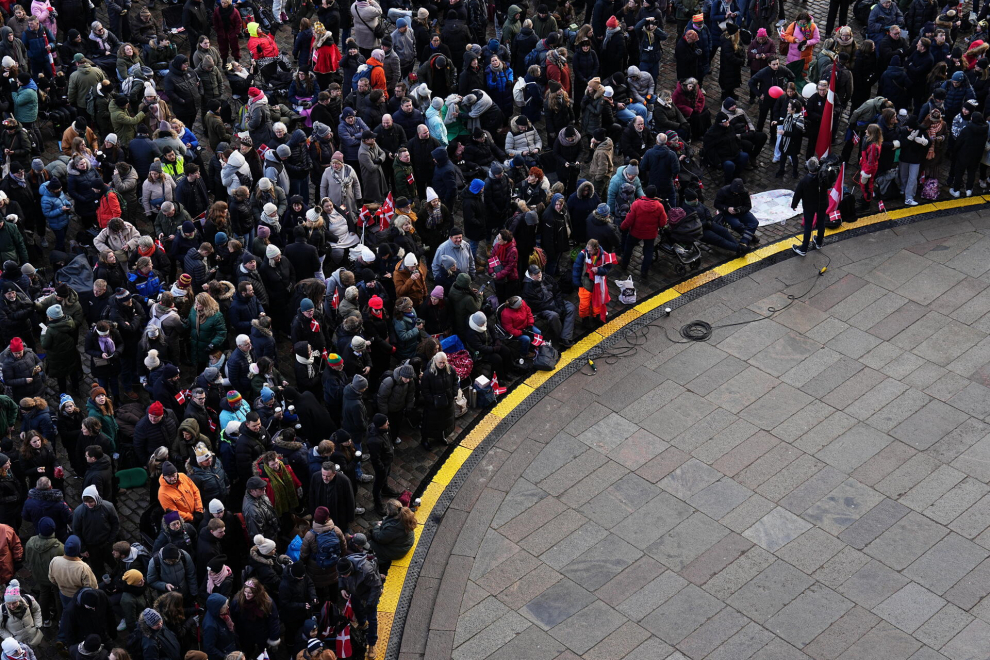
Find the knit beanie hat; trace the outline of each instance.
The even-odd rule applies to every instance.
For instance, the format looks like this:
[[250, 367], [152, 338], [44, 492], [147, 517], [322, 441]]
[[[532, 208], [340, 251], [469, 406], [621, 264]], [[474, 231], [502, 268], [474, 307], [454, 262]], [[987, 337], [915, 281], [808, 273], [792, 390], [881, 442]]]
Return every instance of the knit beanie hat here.
[[146, 608], [141, 612], [141, 617], [145, 624], [153, 628], [162, 622], [162, 617], [157, 611], [151, 608]]
[[254, 543], [258, 548], [259, 552], [263, 555], [269, 555], [274, 554], [276, 547], [275, 542], [269, 539], [267, 539], [261, 534], [254, 535]]
[[209, 512], [214, 515], [225, 511], [225, 507], [223, 503], [218, 499], [214, 498], [209, 503]]
[[21, 599], [21, 594], [18, 580], [11, 579], [4, 593], [4, 602], [6, 603], [15, 602]]
[[131, 586], [139, 586], [144, 577], [141, 572], [135, 569], [130, 569], [124, 573], [122, 577], [125, 583]]

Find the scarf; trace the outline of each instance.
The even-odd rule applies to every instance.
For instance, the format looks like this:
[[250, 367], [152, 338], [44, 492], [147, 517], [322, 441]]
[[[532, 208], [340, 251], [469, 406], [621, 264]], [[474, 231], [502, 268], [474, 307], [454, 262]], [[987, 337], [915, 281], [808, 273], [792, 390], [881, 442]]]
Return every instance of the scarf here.
[[314, 367], [315, 354], [305, 358], [295, 354], [295, 358], [298, 363], [301, 364], [307, 365], [307, 375], [309, 378], [313, 378], [315, 374]]
[[[221, 620], [227, 625], [229, 631], [234, 631], [234, 623], [229, 613], [219, 615]], [[226, 566], [223, 567], [229, 574], [230, 569]]]
[[103, 336], [98, 334], [98, 341], [102, 352], [110, 355], [115, 352], [115, 344], [109, 335]]
[[592, 283], [592, 311], [598, 315], [603, 322], [607, 317], [607, 304], [611, 298], [608, 290], [607, 277], [603, 275], [597, 275], [594, 270], [604, 264], [603, 251], [599, 250], [597, 257], [593, 258], [585, 250], [585, 270], [588, 277]]
[[935, 138], [942, 129], [944, 125], [944, 121], [940, 119], [938, 122], [933, 122], [928, 129], [928, 136], [930, 140], [929, 147], [926, 157], [927, 161], [935, 158]]
[[279, 517], [288, 512], [295, 509], [298, 505], [298, 498], [296, 489], [289, 474], [287, 469], [274, 470], [266, 464], [263, 467], [263, 472], [268, 479], [274, 495], [273, 507], [276, 513]]
[[441, 225], [443, 221], [443, 217], [441, 205], [437, 204], [436, 206], [428, 209], [427, 228], [433, 228]]

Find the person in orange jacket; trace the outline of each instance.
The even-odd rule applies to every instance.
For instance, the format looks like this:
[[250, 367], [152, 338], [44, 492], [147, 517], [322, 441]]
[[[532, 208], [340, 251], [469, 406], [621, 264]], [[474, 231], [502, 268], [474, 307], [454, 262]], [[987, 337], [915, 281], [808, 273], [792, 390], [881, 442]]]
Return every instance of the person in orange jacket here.
[[160, 484], [158, 497], [160, 505], [167, 511], [176, 511], [184, 521], [198, 523], [203, 513], [203, 505], [199, 490], [194, 483], [187, 475], [179, 473], [175, 465], [167, 461], [162, 466], [162, 474], [159, 478]]
[[24, 556], [24, 550], [20, 540], [16, 532], [11, 526], [4, 524], [0, 524], [0, 582], [7, 583], [15, 577], [16, 568], [23, 562]]
[[373, 50], [371, 56], [365, 63], [371, 68], [370, 79], [371, 89], [378, 89], [382, 91], [387, 101], [388, 93], [386, 78], [384, 71], [383, 61], [385, 58], [385, 54], [383, 50], [379, 48]]

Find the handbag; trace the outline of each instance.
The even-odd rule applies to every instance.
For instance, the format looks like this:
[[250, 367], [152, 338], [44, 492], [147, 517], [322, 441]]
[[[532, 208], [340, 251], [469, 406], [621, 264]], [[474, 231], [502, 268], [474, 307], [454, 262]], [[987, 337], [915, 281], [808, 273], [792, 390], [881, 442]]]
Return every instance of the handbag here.
[[556, 366], [560, 359], [560, 353], [552, 346], [548, 343], [543, 343], [536, 350], [537, 354], [533, 361], [534, 368], [545, 371], [550, 371], [556, 368]]
[[924, 199], [933, 201], [938, 199], [940, 184], [937, 177], [923, 177], [920, 196]]

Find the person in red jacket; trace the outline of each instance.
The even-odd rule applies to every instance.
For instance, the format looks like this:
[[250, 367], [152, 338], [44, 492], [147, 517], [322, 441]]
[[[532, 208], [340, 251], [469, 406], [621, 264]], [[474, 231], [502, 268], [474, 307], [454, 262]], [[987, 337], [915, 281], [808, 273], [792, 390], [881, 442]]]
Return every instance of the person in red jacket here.
[[248, 23], [247, 28], [249, 36], [248, 43], [248, 49], [252, 59], [256, 60], [260, 58], [271, 58], [278, 57], [279, 53], [279, 48], [273, 36], [265, 32], [263, 28], [256, 22]]
[[217, 36], [217, 46], [223, 62], [215, 63], [221, 67], [227, 60], [228, 56], [232, 57], [234, 61], [240, 60], [240, 53], [239, 36], [243, 28], [241, 17], [237, 9], [233, 7], [232, 0], [222, 0], [213, 11], [213, 23]]
[[633, 249], [641, 240], [643, 244], [643, 255], [641, 272], [642, 278], [646, 278], [653, 261], [654, 253], [654, 244], [660, 229], [667, 225], [667, 216], [663, 205], [657, 197], [657, 188], [653, 185], [648, 185], [645, 190], [645, 196], [634, 201], [620, 227], [624, 235], [624, 247], [621, 265], [625, 271], [628, 267]]
[[519, 287], [519, 270], [518, 265], [519, 257], [517, 245], [511, 231], [507, 229], [502, 229], [494, 240], [488, 263], [488, 274], [493, 278], [496, 294], [499, 300], [506, 300], [511, 296], [515, 294]]
[[519, 296], [513, 296], [508, 299], [506, 305], [502, 308], [500, 321], [503, 328], [513, 337], [519, 341], [520, 355], [528, 359], [535, 357], [535, 353], [532, 348], [533, 340], [532, 335], [542, 335], [541, 331], [534, 325], [535, 319], [531, 309], [527, 303]]

